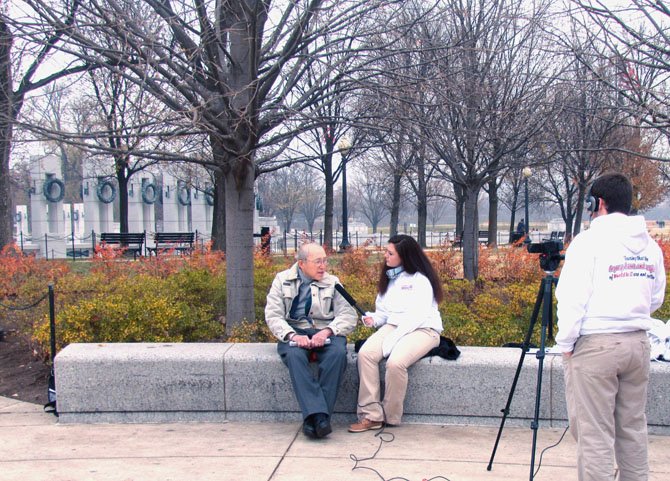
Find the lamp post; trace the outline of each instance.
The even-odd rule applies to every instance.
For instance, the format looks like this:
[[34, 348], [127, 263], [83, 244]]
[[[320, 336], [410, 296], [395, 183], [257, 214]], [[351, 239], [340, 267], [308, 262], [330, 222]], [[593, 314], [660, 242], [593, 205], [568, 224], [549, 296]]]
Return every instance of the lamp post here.
[[347, 162], [347, 155], [351, 148], [351, 143], [347, 138], [343, 138], [338, 142], [337, 146], [340, 151], [342, 166], [342, 240], [340, 244], [340, 251], [344, 251], [350, 247], [348, 232], [348, 214], [347, 191], [346, 166]]
[[532, 175], [532, 171], [530, 167], [526, 167], [522, 170], [522, 174], [524, 178], [525, 200], [525, 237], [524, 244], [531, 244], [530, 236], [530, 232], [529, 205], [528, 182], [529, 177]]

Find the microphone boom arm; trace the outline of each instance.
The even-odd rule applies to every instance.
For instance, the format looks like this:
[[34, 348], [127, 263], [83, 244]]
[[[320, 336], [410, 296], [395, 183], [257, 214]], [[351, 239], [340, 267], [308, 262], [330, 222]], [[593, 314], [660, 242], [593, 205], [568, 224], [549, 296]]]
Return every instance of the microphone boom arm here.
[[341, 284], [335, 284], [335, 288], [340, 295], [362, 316], [366, 316], [366, 314], [357, 304], [355, 300], [344, 288]]

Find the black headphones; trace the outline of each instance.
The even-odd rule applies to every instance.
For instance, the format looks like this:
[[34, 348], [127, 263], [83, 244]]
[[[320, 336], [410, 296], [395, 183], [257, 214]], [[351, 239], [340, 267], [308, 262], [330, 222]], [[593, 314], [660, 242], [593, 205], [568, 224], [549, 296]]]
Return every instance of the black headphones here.
[[598, 211], [600, 206], [600, 202], [599, 198], [593, 196], [593, 195], [590, 188], [586, 200], [585, 205], [588, 211], [591, 213]]

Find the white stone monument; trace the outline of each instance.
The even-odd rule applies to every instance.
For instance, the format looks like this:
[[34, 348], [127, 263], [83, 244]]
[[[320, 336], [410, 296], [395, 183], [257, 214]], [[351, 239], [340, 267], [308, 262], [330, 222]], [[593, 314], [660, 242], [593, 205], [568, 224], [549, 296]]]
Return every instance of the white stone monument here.
[[26, 243], [30, 235], [30, 228], [28, 216], [28, 209], [27, 205], [17, 205], [15, 208], [14, 231], [14, 236], [16, 240], [17, 244]]
[[159, 192], [152, 174], [143, 172], [136, 174], [131, 179], [128, 186], [128, 226], [129, 232], [155, 232], [155, 214], [154, 205], [158, 198]]
[[113, 221], [113, 203], [116, 198], [117, 190], [116, 182], [110, 176], [98, 176], [99, 168], [92, 162], [84, 160], [83, 167], [82, 196], [84, 201], [85, 223], [85, 228], [87, 235], [94, 231], [98, 238], [96, 242], [99, 242], [99, 237], [102, 232], [113, 232], [117, 229]]
[[85, 240], [90, 246], [90, 239], [84, 239], [91, 233], [87, 233], [85, 229], [84, 212], [84, 203], [75, 203], [73, 204], [63, 204], [63, 213], [64, 227], [68, 237], [68, 248], [70, 245], [70, 238], [74, 233], [75, 243], [80, 243]]
[[205, 188], [196, 188], [192, 189], [191, 212], [191, 226], [193, 231], [197, 231], [199, 237], [203, 235], [209, 237], [212, 227], [214, 198], [213, 187], [207, 187]]
[[168, 173], [163, 173], [163, 232], [191, 232], [191, 208], [192, 196], [191, 189], [182, 181], [178, 180]]
[[42, 157], [32, 157], [30, 165], [31, 186], [30, 191], [31, 213], [31, 227], [33, 242], [39, 249], [39, 254], [44, 257], [53, 258], [64, 258], [66, 254], [65, 239], [66, 234], [63, 216], [63, 199], [65, 192], [65, 186], [62, 179], [61, 160], [56, 155], [50, 154]]

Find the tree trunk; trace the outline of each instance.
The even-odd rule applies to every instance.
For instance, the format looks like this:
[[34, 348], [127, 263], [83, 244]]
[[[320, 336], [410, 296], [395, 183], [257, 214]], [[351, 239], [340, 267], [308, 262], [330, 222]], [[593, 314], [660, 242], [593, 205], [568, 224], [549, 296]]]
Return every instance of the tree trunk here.
[[400, 206], [401, 184], [402, 176], [394, 171], [393, 177], [392, 198], [390, 214], [390, 231], [389, 235], [391, 236], [397, 235], [398, 231], [399, 215]]
[[254, 165], [249, 153], [245, 156], [234, 160], [232, 168], [224, 175], [225, 185], [225, 198], [226, 214], [225, 218], [226, 246], [226, 288], [227, 298], [226, 321], [226, 333], [230, 334], [232, 329], [237, 326], [243, 321], [255, 321], [254, 296], [253, 245], [254, 181]]
[[213, 211], [211, 238], [212, 244], [211, 249], [225, 252], [226, 248], [225, 223], [226, 216], [225, 207], [225, 179], [221, 170], [217, 169], [214, 172], [214, 188]]
[[499, 203], [498, 196], [498, 186], [495, 178], [489, 182], [488, 190], [489, 200], [489, 209], [488, 220], [489, 224], [488, 231], [488, 245], [493, 246], [497, 245], [497, 235], [498, 213], [498, 207]]
[[565, 221], [566, 227], [564, 238], [564, 241], [568, 241], [572, 239], [573, 223], [573, 216], [568, 216], [568, 219]]
[[455, 202], [455, 215], [456, 219], [455, 224], [455, 234], [459, 236], [464, 229], [464, 225], [463, 221], [464, 217], [464, 190], [462, 186], [458, 184], [454, 184]]
[[[572, 237], [576, 236], [581, 230], [583, 208], [576, 208], [575, 213], [573, 235]], [[586, 189], [580, 186], [578, 193], [577, 206], [583, 206], [585, 201], [586, 193], [585, 195]]]
[[417, 241], [423, 249], [426, 247], [426, 235], [427, 213], [427, 185], [423, 156], [423, 148], [417, 165], [417, 216]]
[[[226, 218], [226, 206], [225, 201], [226, 197], [225, 178], [221, 167], [213, 169], [214, 185], [213, 212], [211, 236], [211, 246], [212, 250], [226, 251], [226, 230], [225, 226]], [[211, 134], [209, 137], [213, 156], [218, 166], [225, 166], [227, 159], [227, 155], [220, 141], [215, 135]]]
[[475, 280], [478, 276], [478, 256], [479, 252], [478, 245], [478, 234], [479, 224], [477, 204], [479, 191], [478, 187], [468, 186], [464, 191], [464, 212], [463, 249], [463, 266], [465, 279], [470, 280]]
[[426, 236], [427, 214], [427, 197], [425, 181], [419, 181], [419, 191], [417, 201], [417, 211], [418, 216], [417, 223], [417, 241], [424, 249], [426, 246]]
[[509, 227], [510, 240], [511, 240], [511, 236], [513, 232], [515, 232], [516, 217], [516, 213], [518, 201], [518, 190], [514, 189], [511, 208], [510, 226]]
[[332, 249], [333, 227], [334, 194], [334, 190], [332, 168], [332, 153], [327, 153], [324, 157], [323, 161], [325, 180], [325, 201], [324, 212], [323, 245], [326, 251]]
[[[129, 232], [128, 213], [128, 179], [124, 168], [117, 168], [116, 178], [118, 185], [119, 207], [120, 225], [119, 229], [121, 233], [125, 233]], [[117, 166], [119, 161], [117, 159]]]
[[13, 243], [13, 220], [10, 169], [9, 165], [13, 130], [14, 109], [13, 104], [12, 77], [10, 53], [13, 41], [11, 32], [6, 24], [0, 19], [0, 248]]

